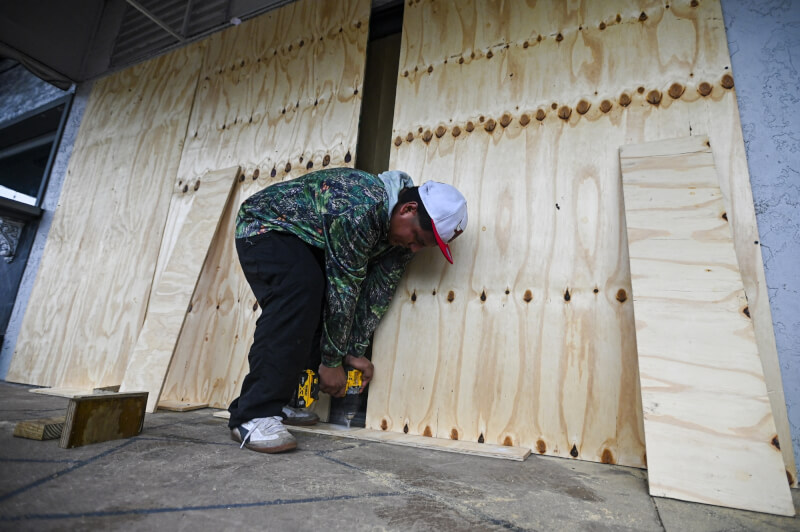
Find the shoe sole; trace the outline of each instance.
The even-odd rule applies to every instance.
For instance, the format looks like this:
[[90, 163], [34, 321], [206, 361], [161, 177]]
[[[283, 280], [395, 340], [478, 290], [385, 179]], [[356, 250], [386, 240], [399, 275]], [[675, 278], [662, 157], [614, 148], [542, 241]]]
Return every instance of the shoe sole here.
[[[260, 447], [252, 446], [248, 443], [245, 443], [244, 447], [252, 451], [269, 454], [274, 454], [296, 449], [297, 445], [296, 441], [294, 442], [290, 442], [281, 446], [275, 447]], [[231, 439], [235, 442], [241, 444], [241, 439], [236, 437], [232, 432], [231, 435]]]

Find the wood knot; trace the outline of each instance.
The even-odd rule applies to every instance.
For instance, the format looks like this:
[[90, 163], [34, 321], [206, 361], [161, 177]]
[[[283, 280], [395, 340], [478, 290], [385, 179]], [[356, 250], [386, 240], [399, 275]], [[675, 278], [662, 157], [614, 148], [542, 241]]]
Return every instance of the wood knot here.
[[417, 296], [415, 290], [414, 290], [410, 298], [412, 302], [415, 302], [417, 300]]
[[198, 178], [195, 183], [193, 187], [193, 190], [196, 191], [199, 189], [200, 185], [200, 181]]
[[523, 44], [523, 48], [526, 49], [529, 47], [529, 43], [526, 39]]
[[[331, 159], [329, 154], [326, 154], [323, 158], [322, 165], [324, 166], [328, 166], [330, 163], [330, 159]], [[399, 137], [398, 138], [399, 140]]]
[[500, 125], [504, 128], [505, 128], [511, 123], [512, 117], [507, 113], [505, 113], [501, 116], [500, 121]]
[[440, 125], [440, 127], [439, 125], [435, 131], [435, 134], [437, 138], [441, 138], [446, 132], [446, 128], [445, 127]]
[[458, 440], [459, 438], [459, 434], [457, 430], [458, 429], [452, 428], [450, 434], [450, 438], [453, 440]]
[[532, 294], [530, 290], [527, 290], [524, 292], [523, 299], [526, 303], [528, 303], [533, 299]]
[[563, 39], [563, 35], [560, 33], [558, 33], [556, 37], [556, 41], [559, 42], [561, 42]]
[[685, 90], [685, 87], [681, 84], [676, 82], [671, 85], [668, 91], [669, 96], [673, 99], [677, 99], [681, 97]]
[[402, 138], [399, 136], [397, 136], [394, 142], [395, 146], [400, 146], [402, 143]]
[[712, 92], [712, 88], [714, 88], [707, 82], [702, 82], [698, 87], [698, 93], [702, 96], [707, 96]]
[[599, 25], [599, 28], [602, 32], [602, 30], [606, 29], [607, 26], [606, 26], [605, 22], [601, 22]]
[[536, 443], [537, 452], [540, 454], [545, 454], [545, 453], [547, 449], [546, 444], [543, 439], [538, 439]]
[[573, 457], [578, 457], [579, 453], [575, 444], [574, 444], [570, 452], [570, 455]]
[[490, 132], [491, 132], [495, 129], [496, 125], [496, 124], [495, 120], [490, 118], [484, 125], [484, 127], [485, 131]]
[[414, 140], [414, 136], [412, 132], [409, 132], [406, 137], [406, 141], [408, 142], [412, 142]]
[[454, 290], [453, 292], [452, 290], [448, 292], [447, 299], [448, 302], [453, 302], [455, 298]]
[[407, 423], [405, 423], [403, 428], [403, 432], [407, 434], [409, 432], [409, 428]]
[[429, 74], [433, 72], [434, 69], [432, 65], [430, 65], [427, 69], [427, 71]]
[[461, 134], [461, 130], [459, 126], [456, 126], [452, 129], [451, 133], [453, 137], [457, 137]]
[[781, 449], [778, 437], [776, 434], [771, 440], [771, 444], [777, 449], [779, 450]]
[[581, 115], [583, 115], [588, 111], [591, 106], [591, 104], [587, 101], [582, 99], [578, 103], [576, 107], [576, 111]]
[[726, 221], [728, 221], [728, 217], [726, 212], [723, 212], [721, 216], [721, 218], [725, 220]]
[[524, 128], [530, 121], [530, 116], [527, 114], [523, 114], [520, 118], [519, 122]]
[[551, 105], [551, 109], [556, 110], [558, 108], [558, 104], [555, 102], [554, 101]]
[[465, 128], [467, 132], [472, 132], [474, 129], [474, 124], [472, 121], [468, 121], [465, 127]]
[[292, 168], [291, 163], [287, 162], [284, 168], [285, 173], [289, 173], [290, 172]]
[[493, 52], [490, 50], [489, 50], [486, 55], [487, 59], [491, 59], [493, 56]]
[[661, 101], [662, 97], [662, 93], [655, 89], [648, 92], [646, 99], [650, 104], [654, 105], [658, 105]]
[[503, 444], [505, 446], [514, 446], [512, 438], [510, 436], [506, 436], [504, 439]]
[[626, 93], [622, 93], [619, 99], [619, 104], [624, 107], [627, 107], [631, 102], [632, 101], [630, 96]]
[[431, 427], [426, 425], [426, 426], [423, 432], [423, 436], [430, 437], [432, 437], [432, 432]]
[[730, 74], [726, 74], [721, 78], [721, 82], [722, 87], [726, 89], [730, 89], [734, 87], [734, 82], [733, 78]]
[[544, 110], [542, 109], [538, 109], [535, 116], [536, 120], [541, 122], [542, 121], [543, 121], [546, 116], [546, 114]]
[[422, 136], [422, 140], [426, 143], [429, 143], [432, 138], [433, 134], [430, 130], [425, 130], [425, 131]]
[[483, 302], [485, 302], [487, 297], [485, 291], [485, 290], [481, 292], [480, 299]]
[[607, 464], [615, 464], [616, 460], [613, 454], [610, 449], [606, 448], [605, 448], [602, 453], [601, 458], [601, 462]]
[[608, 100], [607, 99], [602, 101], [599, 107], [602, 113], [607, 113], [610, 111], [612, 107], [612, 103]]
[[627, 294], [625, 290], [623, 289], [619, 289], [616, 295], [616, 299], [621, 303], [625, 302], [627, 299]]
[[643, 22], [647, 20], [648, 17], [646, 13], [642, 11], [639, 17], [639, 21]]
[[645, 87], [641, 86], [640, 85], [637, 89], [637, 91], [639, 94], [643, 94], [645, 90]]
[[314, 165], [313, 161], [309, 160], [305, 168], [309, 170], [312, 169]]
[[751, 318], [751, 315], [749, 310], [749, 306], [745, 306], [742, 310], [742, 312], [746, 317]]
[[352, 159], [351, 153], [349, 151], [345, 154], [344, 161], [345, 163], [349, 163]]
[[252, 307], [253, 311], [256, 311], [258, 308], [258, 304], [259, 303], [255, 302]]
[[385, 430], [384, 431], [388, 429], [388, 424], [386, 419], [382, 419], [380, 425], [381, 430]]
[[245, 176], [243, 172], [239, 177], [239, 181], [242, 182], [245, 180]]
[[485, 441], [483, 433], [479, 434], [478, 443], [484, 443]]
[[277, 174], [277, 170], [276, 167], [273, 167], [270, 173], [270, 176], [274, 178]]
[[565, 301], [568, 302], [571, 300], [571, 295], [568, 288], [565, 291], [564, 296], [563, 296]]
[[184, 185], [184, 186], [182, 190], [183, 194], [184, 193], [188, 192], [188, 185]]
[[691, 0], [690, 6], [694, 8], [695, 8], [699, 6], [699, 1], [697, 0]]
[[567, 120], [571, 116], [572, 110], [570, 107], [565, 105], [566, 106], [561, 106], [558, 110], [558, 117], [562, 119], [563, 120]]

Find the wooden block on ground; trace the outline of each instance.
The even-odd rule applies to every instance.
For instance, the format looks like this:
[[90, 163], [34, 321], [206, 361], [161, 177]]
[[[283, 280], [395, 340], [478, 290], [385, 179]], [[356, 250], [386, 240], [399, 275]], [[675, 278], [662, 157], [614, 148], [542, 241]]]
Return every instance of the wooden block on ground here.
[[[302, 432], [339, 437], [433, 450], [520, 461], [524, 461], [531, 453], [530, 449], [522, 447], [487, 444], [466, 441], [452, 440], [361, 428], [348, 428], [344, 426], [325, 423], [318, 423], [317, 425], [305, 427], [295, 426], [287, 426], [291, 432]], [[229, 411], [220, 410], [212, 415], [225, 420], [230, 418]]]
[[707, 137], [697, 136], [621, 147], [620, 156], [631, 273], [650, 494], [695, 502], [791, 516], [795, 514], [768, 394], [761, 361], [712, 152]]
[[163, 400], [158, 402], [158, 409], [163, 410], [181, 412], [196, 410], [206, 408], [208, 407], [208, 403], [195, 403], [167, 400]]
[[112, 440], [128, 438], [138, 435], [142, 429], [144, 421], [148, 392], [131, 392], [133, 393], [115, 394], [86, 395], [72, 398], [69, 403], [64, 427], [59, 444], [60, 448], [70, 448]]
[[61, 436], [65, 421], [65, 416], [45, 418], [21, 421], [16, 424], [13, 435], [18, 437], [36, 440], [47, 440], [59, 438]]

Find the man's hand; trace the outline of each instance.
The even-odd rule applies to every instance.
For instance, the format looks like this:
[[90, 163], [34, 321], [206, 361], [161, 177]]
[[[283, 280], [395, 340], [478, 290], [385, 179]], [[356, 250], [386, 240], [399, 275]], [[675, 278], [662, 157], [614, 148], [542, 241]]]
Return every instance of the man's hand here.
[[361, 371], [362, 373], [362, 384], [359, 393], [362, 393], [373, 377], [374, 371], [374, 367], [370, 360], [365, 357], [354, 357], [348, 354], [345, 358], [345, 364]]
[[320, 390], [334, 397], [344, 397], [346, 390], [346, 385], [347, 381], [343, 366], [331, 368], [321, 364], [318, 371], [320, 384]]

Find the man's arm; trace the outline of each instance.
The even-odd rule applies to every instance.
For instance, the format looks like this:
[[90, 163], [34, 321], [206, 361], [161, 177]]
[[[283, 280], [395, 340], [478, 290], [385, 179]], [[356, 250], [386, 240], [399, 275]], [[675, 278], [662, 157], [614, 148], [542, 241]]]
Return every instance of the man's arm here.
[[387, 311], [390, 303], [407, 265], [413, 256], [411, 251], [399, 247], [392, 247], [369, 264], [366, 278], [362, 284], [360, 296], [356, 305], [355, 314], [347, 349], [347, 354], [353, 357], [359, 358], [363, 356], [368, 346], [371, 337], [378, 324]]

